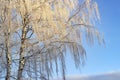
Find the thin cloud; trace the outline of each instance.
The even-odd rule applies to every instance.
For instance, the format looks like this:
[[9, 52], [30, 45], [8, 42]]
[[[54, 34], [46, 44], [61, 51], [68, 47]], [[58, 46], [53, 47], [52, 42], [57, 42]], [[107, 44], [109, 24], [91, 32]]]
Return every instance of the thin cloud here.
[[[105, 73], [94, 75], [89, 76], [85, 75], [76, 75], [66, 76], [66, 80], [120, 80], [120, 72], [108, 72], [110, 73]], [[56, 78], [58, 79], [53, 79], [56, 80], [62, 80], [62, 78]]]

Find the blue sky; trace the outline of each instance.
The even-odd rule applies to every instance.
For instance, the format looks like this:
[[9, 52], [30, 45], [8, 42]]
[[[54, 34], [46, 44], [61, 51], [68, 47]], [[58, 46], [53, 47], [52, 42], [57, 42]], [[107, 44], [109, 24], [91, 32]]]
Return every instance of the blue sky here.
[[70, 59], [67, 63], [68, 64], [67, 71], [67, 75], [77, 75], [79, 74], [90, 75], [104, 73], [114, 71], [120, 71], [120, 3], [119, 5], [120, 1], [120, 0], [96, 0], [98, 4], [101, 17], [101, 24], [97, 25], [97, 26], [102, 33], [104, 33], [104, 38], [106, 43], [106, 47], [98, 45], [97, 42], [91, 47], [85, 44], [84, 43], [85, 50], [86, 48], [87, 55], [86, 64], [82, 67], [81, 68], [81, 69], [76, 70], [74, 66], [73, 67], [73, 63]]

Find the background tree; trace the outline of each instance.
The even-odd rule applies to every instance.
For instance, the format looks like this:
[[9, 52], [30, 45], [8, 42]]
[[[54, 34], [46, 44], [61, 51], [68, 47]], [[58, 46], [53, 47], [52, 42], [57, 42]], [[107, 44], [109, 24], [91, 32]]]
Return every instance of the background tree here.
[[6, 75], [0, 78], [4, 78], [7, 80], [13, 79], [20, 80], [25, 78], [30, 79], [40, 80], [49, 79], [52, 75], [52, 74], [55, 70], [57, 74], [60, 69], [63, 76], [63, 79], [65, 80], [65, 66], [66, 50], [70, 50], [70, 54], [72, 55], [75, 62], [76, 67], [77, 67], [82, 63], [84, 62], [84, 58], [86, 53], [82, 43], [83, 37], [81, 36], [85, 36], [87, 42], [91, 44], [95, 43], [94, 42], [94, 39], [96, 36], [100, 44], [103, 41], [98, 30], [94, 27], [95, 22], [99, 20], [100, 19], [98, 10], [97, 5], [97, 3], [92, 0], [0, 0], [0, 5], [1, 3], [0, 9], [1, 13], [0, 14], [0, 33], [1, 43], [0, 47], [1, 49], [0, 60], [0, 64], [1, 64], [0, 68], [5, 68], [5, 73], [3, 73], [3, 71], [0, 72], [1, 73]]

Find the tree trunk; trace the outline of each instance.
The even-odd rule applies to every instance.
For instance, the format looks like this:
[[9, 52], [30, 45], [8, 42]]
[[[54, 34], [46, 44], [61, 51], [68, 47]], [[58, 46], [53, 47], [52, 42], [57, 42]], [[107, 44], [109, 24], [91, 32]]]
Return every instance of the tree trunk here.
[[[11, 19], [11, 13], [10, 15], [11, 11], [11, 3], [9, 0], [9, 6], [4, 9], [7, 9], [8, 13], [7, 12], [8, 22], [8, 26], [7, 27], [5, 26], [3, 27], [6, 27], [6, 31], [5, 29], [4, 32], [4, 37], [5, 37], [4, 41], [5, 39], [4, 43], [5, 47], [6, 61], [6, 75], [5, 80], [10, 80], [11, 74], [11, 62], [12, 64], [11, 59], [11, 55], [9, 47], [10, 47], [10, 40], [11, 26], [11, 20], [8, 19]], [[5, 13], [6, 13], [6, 12], [5, 11]]]
[[10, 64], [11, 66], [11, 58], [10, 54], [8, 50], [8, 44], [6, 43], [5, 47], [6, 45], [6, 57], [7, 61], [6, 59], [7, 63], [7, 65], [6, 68], [7, 66], [6, 78], [5, 80], [10, 80], [11, 67]]
[[7, 65], [7, 66], [6, 79], [4, 80], [10, 80], [11, 67], [10, 64], [11, 66], [11, 62], [10, 53], [8, 52], [6, 52]]
[[11, 67], [11, 55], [9, 51], [9, 32], [8, 32], [10, 30], [6, 30], [8, 31], [3, 34], [5, 35], [5, 47], [6, 59], [6, 76], [5, 80], [10, 80]]
[[25, 63], [25, 59], [23, 53], [25, 46], [25, 42], [27, 31], [26, 24], [23, 28], [22, 33], [21, 43], [20, 52], [20, 57], [19, 64], [18, 73], [17, 80], [21, 80], [22, 76], [22, 74], [24, 67]]

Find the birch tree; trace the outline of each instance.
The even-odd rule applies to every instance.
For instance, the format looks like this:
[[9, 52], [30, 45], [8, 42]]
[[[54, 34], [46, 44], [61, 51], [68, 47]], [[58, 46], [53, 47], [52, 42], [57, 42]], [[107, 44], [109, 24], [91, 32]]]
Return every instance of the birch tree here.
[[[100, 35], [100, 33], [95, 26], [95, 23], [100, 20], [97, 4], [95, 1], [91, 0], [0, 0], [0, 24], [1, 42], [0, 49], [1, 47], [0, 60], [0, 64], [1, 64], [0, 68], [5, 68], [5, 73], [1, 72], [0, 73], [5, 74], [2, 78], [6, 80], [14, 80], [12, 79], [21, 80], [27, 79], [32, 80], [49, 80], [52, 76], [53, 72], [59, 73], [60, 71], [63, 76], [63, 79], [65, 80], [66, 65], [65, 63], [67, 55], [67, 50], [69, 50], [72, 57], [75, 62], [76, 67], [80, 66], [84, 61], [84, 60], [86, 53], [82, 43], [83, 41], [83, 37], [85, 37], [88, 44], [93, 44], [95, 39], [98, 39], [99, 44], [103, 43], [103, 39]], [[1, 39], [4, 38], [3, 40]], [[4, 64], [2, 63], [5, 62]]]

